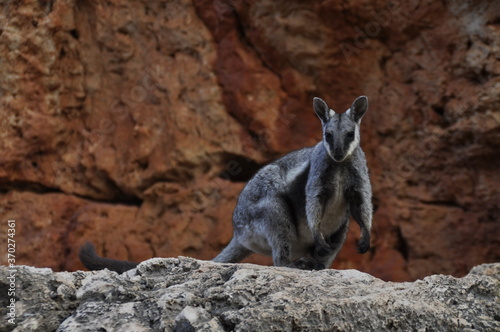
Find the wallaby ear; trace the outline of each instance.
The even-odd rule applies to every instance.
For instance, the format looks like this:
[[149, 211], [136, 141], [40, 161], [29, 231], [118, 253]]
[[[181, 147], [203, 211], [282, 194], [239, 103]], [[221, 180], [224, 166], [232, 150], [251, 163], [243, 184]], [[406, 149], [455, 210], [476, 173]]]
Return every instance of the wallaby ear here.
[[320, 119], [322, 123], [326, 123], [331, 117], [334, 113], [333, 110], [330, 110], [327, 104], [321, 98], [315, 97], [313, 100], [313, 107], [316, 114]]
[[366, 112], [368, 108], [368, 98], [365, 96], [359, 96], [353, 103], [350, 109], [350, 113], [354, 121], [359, 122]]

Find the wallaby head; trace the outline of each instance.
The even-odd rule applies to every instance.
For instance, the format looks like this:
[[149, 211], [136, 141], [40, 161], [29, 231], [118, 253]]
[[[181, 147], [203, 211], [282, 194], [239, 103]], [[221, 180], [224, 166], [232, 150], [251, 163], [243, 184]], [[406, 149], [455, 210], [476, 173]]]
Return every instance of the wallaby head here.
[[315, 112], [322, 122], [323, 132], [323, 144], [330, 157], [336, 162], [342, 162], [348, 158], [359, 145], [360, 139], [360, 125], [361, 119], [367, 110], [368, 106], [368, 98], [365, 96], [361, 96], [356, 99], [348, 110], [344, 113], [339, 114], [330, 109], [326, 103], [322, 99], [315, 97], [313, 103]]

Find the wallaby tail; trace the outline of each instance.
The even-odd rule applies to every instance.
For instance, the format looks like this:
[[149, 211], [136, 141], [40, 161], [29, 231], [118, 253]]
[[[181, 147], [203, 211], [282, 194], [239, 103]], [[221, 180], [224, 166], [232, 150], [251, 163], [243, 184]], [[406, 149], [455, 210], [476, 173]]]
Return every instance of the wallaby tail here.
[[138, 264], [130, 261], [125, 261], [105, 258], [97, 255], [94, 245], [89, 242], [87, 242], [81, 246], [79, 252], [79, 257], [82, 263], [90, 270], [101, 270], [106, 268], [110, 270], [115, 272], [122, 273], [131, 269], [135, 268]]
[[235, 237], [233, 237], [229, 244], [224, 248], [220, 254], [215, 257], [212, 261], [222, 263], [235, 263], [239, 262], [249, 255], [251, 251], [244, 247], [237, 241]]

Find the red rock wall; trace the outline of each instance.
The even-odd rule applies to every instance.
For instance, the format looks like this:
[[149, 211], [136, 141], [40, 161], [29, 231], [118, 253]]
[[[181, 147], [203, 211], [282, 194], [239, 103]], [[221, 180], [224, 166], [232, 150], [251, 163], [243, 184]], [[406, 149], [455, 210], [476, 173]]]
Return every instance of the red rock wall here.
[[[0, 3], [0, 220], [16, 219], [16, 263], [71, 271], [82, 267], [77, 258], [78, 246], [90, 239], [105, 256], [138, 261], [152, 257], [184, 255], [204, 259], [212, 258], [231, 238], [231, 214], [243, 184], [262, 165], [291, 150], [314, 144], [320, 139], [320, 126], [311, 108], [312, 96], [322, 96], [336, 111], [344, 111], [360, 93], [370, 97], [370, 108], [362, 124], [362, 142], [371, 172], [375, 204], [373, 249], [365, 256], [354, 253], [358, 229], [354, 224], [334, 267], [360, 269], [387, 280], [413, 280], [436, 272], [463, 276], [473, 265], [500, 260], [500, 175], [499, 171], [500, 121], [500, 4], [495, 1], [386, 1], [368, 2], [239, 0], [119, 1], [9, 1]], [[270, 264], [270, 259], [256, 256], [247, 261]], [[7, 236], [1, 235], [0, 246], [6, 247]]]

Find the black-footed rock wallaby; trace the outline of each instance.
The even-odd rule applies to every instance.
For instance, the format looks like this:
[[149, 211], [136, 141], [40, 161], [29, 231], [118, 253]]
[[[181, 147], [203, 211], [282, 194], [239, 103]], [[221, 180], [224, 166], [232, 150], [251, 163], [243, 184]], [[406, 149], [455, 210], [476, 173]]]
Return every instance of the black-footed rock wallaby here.
[[[372, 193], [365, 156], [360, 146], [360, 122], [368, 107], [368, 98], [360, 95], [345, 113], [338, 114], [328, 107], [322, 99], [314, 98], [313, 107], [322, 124], [323, 138], [317, 145], [292, 152], [260, 169], [244, 188], [239, 197], [233, 216], [233, 237], [229, 244], [213, 261], [217, 262], [232, 263], [238, 262], [253, 252], [272, 256], [275, 266], [285, 266], [306, 269], [322, 269], [330, 266], [344, 243], [348, 229], [350, 215], [357, 222], [361, 230], [361, 236], [358, 246], [358, 253], [364, 253], [370, 248], [370, 233], [372, 221]], [[136, 263], [99, 257], [91, 243], [87, 243], [80, 248], [80, 259], [86, 267], [92, 270], [107, 268], [120, 273], [135, 267]]]

